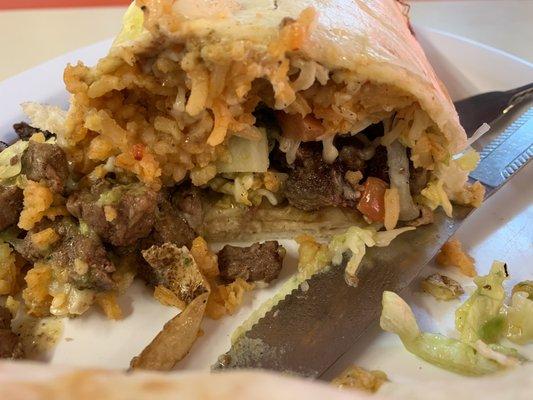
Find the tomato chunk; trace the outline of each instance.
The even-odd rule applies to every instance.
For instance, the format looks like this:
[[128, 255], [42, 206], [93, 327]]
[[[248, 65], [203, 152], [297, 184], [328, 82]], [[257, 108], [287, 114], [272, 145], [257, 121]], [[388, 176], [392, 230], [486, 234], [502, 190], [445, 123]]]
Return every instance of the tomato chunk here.
[[283, 136], [290, 139], [302, 141], [313, 141], [324, 134], [325, 131], [322, 125], [321, 121], [309, 114], [303, 118], [300, 114], [288, 114], [282, 111], [276, 111], [276, 118], [281, 128]]
[[385, 191], [388, 187], [388, 184], [384, 181], [375, 177], [368, 177], [363, 186], [364, 190], [362, 195], [357, 205], [357, 209], [370, 220], [373, 222], [384, 222], [384, 201]]

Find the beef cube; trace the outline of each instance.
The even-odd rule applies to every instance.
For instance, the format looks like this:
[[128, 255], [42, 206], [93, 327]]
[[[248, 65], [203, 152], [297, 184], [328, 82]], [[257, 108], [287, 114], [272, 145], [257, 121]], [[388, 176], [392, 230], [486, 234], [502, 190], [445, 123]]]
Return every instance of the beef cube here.
[[80, 229], [71, 219], [65, 218], [55, 225], [56, 232], [61, 236], [61, 240], [54, 248], [52, 252], [49, 256], [53, 263], [64, 266], [69, 272], [69, 281], [75, 285], [78, 289], [93, 289], [103, 291], [107, 291], [113, 289], [115, 285], [110, 276], [115, 270], [114, 264], [109, 260], [107, 252], [97, 235], [92, 232], [88, 232]]
[[238, 278], [241, 278], [249, 282], [259, 281], [270, 282], [278, 277], [282, 267], [283, 258], [285, 254], [285, 249], [276, 241], [267, 241], [263, 243], [255, 243], [248, 247], [238, 247], [227, 245], [218, 253], [218, 260], [221, 278], [230, 283]]
[[171, 243], [179, 247], [185, 246], [190, 248], [192, 242], [197, 235], [188, 223], [174, 207], [168, 201], [164, 200], [160, 204], [157, 211], [154, 225], [153, 238], [156, 244]]
[[23, 207], [23, 191], [19, 188], [15, 186], [0, 186], [0, 230], [3, 230], [12, 225], [16, 224]]
[[28, 147], [23, 154], [21, 159], [22, 167], [22, 172], [29, 179], [37, 182], [42, 181], [53, 191], [57, 193], [62, 193], [65, 187], [65, 183], [69, 175], [67, 158], [64, 152], [59, 146], [46, 143], [41, 143], [30, 141]]
[[[113, 263], [109, 260], [107, 252], [97, 235], [91, 232], [82, 232], [75, 222], [69, 218], [63, 218], [59, 220], [38, 224], [33, 230], [29, 232], [23, 240], [17, 240], [14, 245], [16, 251], [30, 262], [35, 262], [41, 259], [49, 259], [52, 264], [63, 267], [68, 272], [69, 282], [79, 289], [92, 289], [103, 291], [113, 289], [115, 285], [110, 276], [115, 270]], [[48, 228], [52, 228], [59, 237], [49, 248], [42, 249], [35, 247], [31, 235]]]
[[71, 214], [82, 220], [105, 241], [116, 246], [128, 246], [149, 235], [154, 225], [157, 206], [157, 194], [146, 186], [140, 183], [125, 185], [113, 185], [109, 182], [103, 181], [87, 189], [83, 189], [72, 194], [67, 201], [67, 208]]
[[353, 200], [346, 198], [344, 195], [347, 184], [344, 180], [344, 169], [340, 162], [337, 161], [332, 164], [325, 163], [322, 158], [321, 151], [314, 146], [303, 144], [298, 151], [296, 159], [294, 163], [293, 169], [289, 171], [289, 175], [285, 187], [285, 194], [290, 204], [300, 209], [307, 211], [313, 211], [327, 206], [344, 207], [354, 207]]
[[201, 226], [203, 219], [203, 207], [202, 203], [201, 192], [198, 187], [190, 185], [180, 185], [178, 188], [172, 199], [173, 206], [177, 208], [188, 223], [192, 228], [197, 229]]
[[38, 132], [42, 132], [47, 140], [48, 139], [56, 135], [48, 131], [42, 131], [39, 129], [32, 126], [25, 122], [21, 122], [13, 125], [13, 128], [18, 136], [20, 140], [29, 140], [33, 134]]

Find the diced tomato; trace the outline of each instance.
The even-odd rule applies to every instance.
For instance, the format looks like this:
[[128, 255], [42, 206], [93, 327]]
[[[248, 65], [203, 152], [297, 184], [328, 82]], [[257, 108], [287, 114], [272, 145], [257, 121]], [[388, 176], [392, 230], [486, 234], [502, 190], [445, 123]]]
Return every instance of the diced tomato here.
[[317, 119], [310, 114], [303, 118], [300, 114], [288, 114], [282, 111], [277, 111], [276, 114], [277, 120], [282, 130], [282, 135], [287, 138], [302, 141], [313, 141], [324, 134], [325, 132], [320, 120]]
[[363, 186], [364, 190], [362, 195], [357, 205], [357, 209], [370, 220], [374, 222], [384, 222], [384, 201], [385, 191], [388, 187], [388, 184], [384, 181], [378, 178], [372, 177], [368, 177]]
[[143, 159], [144, 153], [144, 147], [146, 147], [142, 144], [136, 144], [132, 146], [132, 150], [133, 156], [135, 160], [140, 161]]

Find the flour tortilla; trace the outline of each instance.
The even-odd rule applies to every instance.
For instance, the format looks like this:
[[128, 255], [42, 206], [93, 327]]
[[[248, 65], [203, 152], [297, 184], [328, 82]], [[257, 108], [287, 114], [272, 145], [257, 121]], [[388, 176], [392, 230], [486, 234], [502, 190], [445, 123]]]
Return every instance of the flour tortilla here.
[[80, 369], [25, 362], [0, 361], [0, 398], [12, 400], [61, 400], [65, 399], [92, 400], [96, 399], [107, 400], [181, 399], [194, 400], [215, 398], [219, 400], [242, 400], [247, 399], [268, 400], [275, 399], [284, 400], [309, 399], [354, 400], [371, 398], [375, 400], [400, 399], [416, 400], [421, 399], [444, 400], [478, 398], [524, 400], [533, 398], [533, 384], [530, 379], [533, 374], [533, 365], [528, 364], [496, 374], [478, 378], [451, 376], [446, 379], [427, 381], [420, 380], [398, 383], [394, 383], [394, 377], [388, 377], [393, 381], [384, 384], [377, 393], [371, 396], [360, 391], [350, 390], [341, 391], [324, 383], [259, 371], [236, 371], [210, 374], [205, 372], [153, 373], [140, 372], [128, 373], [99, 369]]
[[[298, 51], [303, 57], [317, 62], [330, 70], [345, 70], [353, 72], [362, 80], [395, 86], [415, 98], [449, 142], [449, 151], [455, 152], [463, 148], [466, 142], [466, 136], [452, 102], [444, 86], [435, 73], [418, 42], [411, 32], [405, 5], [395, 0], [181, 0], [176, 0], [172, 7], [173, 16], [182, 20], [177, 31], [171, 32], [160, 26], [158, 34], [160, 43], [165, 38], [175, 39], [183, 36], [208, 43], [222, 43], [243, 40], [250, 41], [267, 52], [268, 46], [278, 34], [283, 21], [289, 18], [295, 19], [307, 8], [312, 7], [316, 12], [317, 18], [311, 29], [310, 35]], [[157, 2], [146, 0], [137, 2], [154, 8]]]
[[354, 392], [342, 392], [326, 384], [291, 378], [264, 372], [235, 372], [210, 374], [203, 372], [169, 373], [152, 373], [142, 372], [126, 373], [118, 371], [94, 370], [79, 370], [33, 363], [0, 362], [0, 399], [13, 400], [64, 400], [68, 399], [87, 400], [142, 400], [147, 399], [169, 400], [182, 399], [193, 400], [197, 399], [238, 400], [252, 399], [263, 400], [291, 400], [304, 399], [315, 400], [329, 399], [333, 400], [364, 399], [368, 396]]

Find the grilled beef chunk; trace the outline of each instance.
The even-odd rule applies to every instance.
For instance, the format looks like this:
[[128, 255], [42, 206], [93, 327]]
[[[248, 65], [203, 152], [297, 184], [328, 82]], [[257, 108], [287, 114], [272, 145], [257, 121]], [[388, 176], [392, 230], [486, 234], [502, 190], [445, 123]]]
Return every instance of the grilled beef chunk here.
[[116, 246], [128, 246], [149, 235], [154, 225], [157, 205], [157, 193], [140, 183], [125, 185], [113, 185], [108, 181], [103, 180], [89, 188], [80, 190], [72, 194], [67, 201], [67, 208], [71, 214], [82, 220], [105, 241]]
[[170, 243], [174, 244], [179, 247], [185, 246], [190, 248], [192, 242], [196, 236], [195, 232], [188, 223], [172, 205], [166, 200], [160, 202], [156, 215], [152, 237], [157, 244]]
[[[71, 218], [63, 218], [54, 222], [46, 221], [36, 226], [33, 230], [29, 232], [23, 240], [14, 241], [14, 248], [19, 254], [30, 262], [34, 262], [44, 258], [51, 260], [52, 264], [65, 268], [68, 272], [69, 282], [79, 289], [109, 290], [114, 288], [114, 283], [109, 275], [116, 270], [109, 258], [105, 249], [97, 235], [87, 229], [82, 231]], [[48, 247], [41, 249], [36, 247], [31, 237], [34, 234], [50, 227], [59, 235], [59, 239]]]
[[113, 263], [109, 259], [107, 253], [99, 238], [92, 232], [83, 232], [71, 221], [64, 219], [64, 221], [57, 226], [57, 231], [62, 239], [52, 252], [50, 256], [55, 264], [65, 266], [69, 272], [69, 279], [71, 283], [79, 289], [92, 289], [105, 291], [113, 289], [115, 285], [110, 276], [115, 270]]
[[20, 140], [29, 140], [33, 134], [38, 132], [42, 132], [47, 140], [48, 139], [55, 136], [55, 134], [48, 131], [41, 131], [40, 129], [33, 127], [25, 122], [21, 122], [13, 125], [13, 128], [18, 136]]
[[69, 173], [67, 159], [65, 153], [59, 146], [45, 143], [41, 143], [30, 141], [28, 147], [23, 154], [21, 159], [22, 167], [22, 172], [29, 179], [35, 181], [39, 181], [43, 180], [50, 189], [57, 193], [63, 192], [67, 178]]
[[0, 230], [3, 230], [11, 225], [16, 224], [23, 207], [23, 193], [21, 189], [15, 186], [0, 186]]
[[0, 358], [6, 358], [17, 359], [23, 357], [22, 345], [19, 336], [11, 330], [11, 321], [12, 317], [10, 311], [6, 308], [0, 306]]
[[201, 197], [201, 192], [198, 187], [190, 185], [189, 186], [181, 185], [172, 198], [172, 205], [177, 208], [188, 223], [192, 228], [197, 229], [202, 224], [203, 216], [203, 207]]
[[227, 245], [218, 253], [218, 262], [221, 278], [227, 282], [231, 282], [238, 278], [241, 278], [249, 282], [258, 281], [270, 282], [278, 277], [281, 269], [285, 250], [277, 241], [267, 241], [263, 243], [256, 243], [248, 247], [238, 247]]
[[333, 164], [328, 164], [323, 161], [321, 149], [314, 143], [304, 143], [300, 147], [297, 153], [296, 159], [289, 171], [289, 176], [285, 186], [285, 194], [290, 204], [300, 209], [307, 211], [317, 210], [323, 207], [329, 206], [344, 207], [355, 207], [353, 199], [347, 198], [345, 195], [346, 190], [350, 190], [349, 186], [344, 180], [344, 174], [346, 169], [338, 159]]

